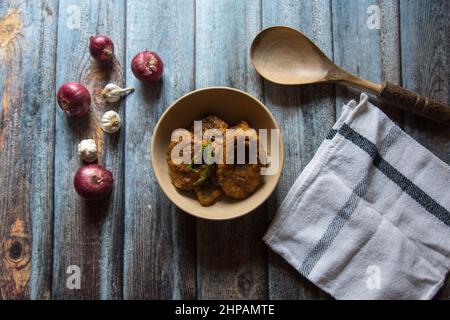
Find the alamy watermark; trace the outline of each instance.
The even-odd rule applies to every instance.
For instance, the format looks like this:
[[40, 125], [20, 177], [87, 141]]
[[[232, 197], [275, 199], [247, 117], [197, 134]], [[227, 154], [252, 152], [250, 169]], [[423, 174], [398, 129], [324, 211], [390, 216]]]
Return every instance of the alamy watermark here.
[[172, 133], [171, 140], [178, 143], [173, 148], [171, 152], [171, 161], [176, 165], [184, 164], [188, 165], [215, 164], [261, 164], [261, 175], [273, 175], [277, 173], [280, 165], [279, 151], [280, 149], [280, 133], [279, 129], [259, 129], [258, 132], [254, 129], [248, 129], [244, 130], [240, 128], [225, 129], [225, 137], [222, 130], [216, 129], [209, 129], [202, 132], [202, 121], [194, 121], [194, 128], [193, 141], [191, 132], [186, 129], [177, 129]]
[[367, 267], [366, 272], [369, 276], [367, 279], [366, 284], [368, 289], [371, 290], [380, 290], [381, 288], [381, 270], [379, 266], [375, 265], [371, 265]]
[[366, 23], [367, 27], [371, 30], [375, 29], [378, 30], [381, 28], [381, 10], [379, 6], [377, 5], [370, 5], [367, 9], [367, 14], [369, 15]]
[[66, 27], [71, 30], [75, 29], [79, 30], [81, 26], [81, 10], [80, 6], [72, 4], [67, 7], [66, 11], [69, 15], [67, 19], [66, 20]]
[[81, 289], [81, 269], [79, 266], [75, 265], [71, 265], [67, 267], [66, 272], [69, 275], [66, 281], [66, 286], [69, 290], [73, 290], [77, 289], [77, 290]]

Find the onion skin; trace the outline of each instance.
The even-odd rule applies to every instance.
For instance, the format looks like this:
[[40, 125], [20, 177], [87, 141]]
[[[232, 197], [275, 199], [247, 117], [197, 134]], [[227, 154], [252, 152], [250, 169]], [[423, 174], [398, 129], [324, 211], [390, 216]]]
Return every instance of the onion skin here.
[[146, 84], [152, 83], [161, 79], [163, 72], [163, 63], [161, 59], [155, 52], [149, 51], [143, 51], [135, 55], [131, 63], [131, 68], [133, 73], [137, 79]]
[[59, 89], [57, 93], [57, 100], [58, 104], [65, 113], [70, 116], [81, 116], [85, 115], [89, 111], [91, 103], [91, 97], [89, 92], [86, 87], [79, 83], [74, 82], [70, 82], [62, 85]]
[[112, 41], [108, 36], [91, 36], [90, 39], [89, 48], [91, 56], [97, 61], [102, 63], [112, 61], [114, 56], [114, 45]]
[[90, 201], [101, 200], [107, 197], [111, 192], [113, 188], [114, 182], [113, 176], [111, 172], [105, 168], [97, 164], [89, 164], [79, 168], [74, 177], [74, 187], [76, 191], [80, 196], [86, 200]]

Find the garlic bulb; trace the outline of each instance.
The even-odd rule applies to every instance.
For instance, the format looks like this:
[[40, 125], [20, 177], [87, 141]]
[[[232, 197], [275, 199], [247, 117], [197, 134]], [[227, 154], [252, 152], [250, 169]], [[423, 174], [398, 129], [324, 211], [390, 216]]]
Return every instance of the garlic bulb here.
[[102, 94], [106, 101], [110, 103], [114, 103], [119, 101], [121, 97], [129, 93], [134, 92], [134, 88], [124, 88], [124, 89], [114, 84], [110, 83], [111, 84], [107, 84], [103, 90]]
[[121, 125], [121, 119], [119, 115], [119, 114], [114, 111], [107, 111], [102, 117], [100, 125], [103, 130], [104, 131], [108, 133], [114, 133], [118, 131], [120, 129]]
[[92, 139], [86, 139], [81, 141], [78, 145], [78, 153], [81, 158], [85, 161], [91, 163], [89, 162], [94, 162], [97, 158], [97, 149], [95, 141]]

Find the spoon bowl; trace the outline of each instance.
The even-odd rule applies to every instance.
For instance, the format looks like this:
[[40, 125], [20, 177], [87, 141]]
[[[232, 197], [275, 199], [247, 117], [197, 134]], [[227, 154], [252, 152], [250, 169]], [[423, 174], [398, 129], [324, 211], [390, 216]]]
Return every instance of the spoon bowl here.
[[328, 81], [328, 77], [337, 67], [322, 52], [316, 45], [299, 31], [286, 27], [272, 27], [264, 30], [258, 34], [252, 44], [250, 53], [252, 62], [255, 68], [260, 75], [266, 79], [273, 82], [286, 85], [292, 85], [307, 84]]

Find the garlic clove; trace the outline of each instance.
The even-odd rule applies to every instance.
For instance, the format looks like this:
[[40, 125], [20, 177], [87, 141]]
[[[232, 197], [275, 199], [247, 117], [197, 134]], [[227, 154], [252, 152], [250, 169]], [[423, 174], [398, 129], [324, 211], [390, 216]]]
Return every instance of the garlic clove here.
[[120, 129], [121, 125], [121, 119], [119, 115], [119, 114], [114, 111], [107, 111], [102, 117], [100, 123], [102, 130], [108, 133], [114, 133], [118, 131]]
[[103, 97], [104, 97], [107, 102], [112, 103], [118, 102], [122, 96], [126, 95], [132, 92], [134, 92], [134, 88], [128, 87], [130, 88], [122, 88], [116, 85], [116, 84], [111, 83], [106, 85], [102, 92]]
[[92, 139], [86, 139], [81, 141], [78, 145], [78, 154], [84, 161], [89, 163], [94, 162], [97, 158], [98, 156], [97, 151], [97, 147], [95, 141]]

